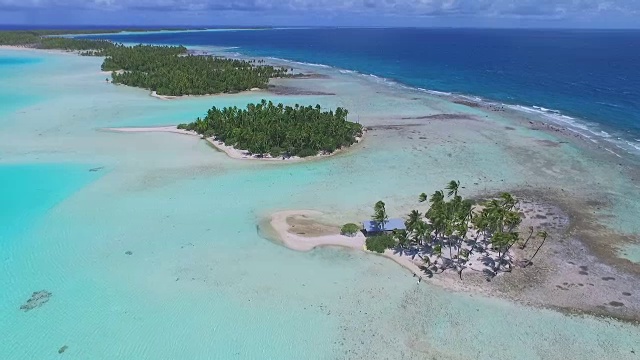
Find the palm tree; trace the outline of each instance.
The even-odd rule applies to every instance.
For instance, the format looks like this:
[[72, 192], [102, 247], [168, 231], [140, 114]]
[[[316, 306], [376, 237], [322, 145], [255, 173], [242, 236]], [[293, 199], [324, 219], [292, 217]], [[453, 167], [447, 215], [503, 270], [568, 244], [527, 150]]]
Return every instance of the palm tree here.
[[437, 258], [440, 258], [442, 254], [442, 246], [439, 244], [438, 244], [433, 247], [433, 249], [432, 254], [437, 256]]
[[424, 221], [420, 220], [416, 225], [414, 229], [414, 241], [418, 243], [418, 245], [422, 245], [424, 241], [428, 238], [430, 238], [432, 230], [432, 226]]
[[522, 219], [519, 214], [519, 213], [512, 211], [507, 211], [504, 217], [504, 224], [507, 228], [508, 232], [513, 230], [514, 229], [521, 223]]
[[380, 231], [384, 231], [386, 222], [388, 221], [388, 216], [386, 211], [385, 204], [383, 201], [378, 201], [374, 206], [374, 214], [372, 218], [376, 222], [378, 226]]
[[498, 232], [492, 236], [491, 242], [493, 248], [498, 250], [498, 260], [494, 270], [499, 271], [501, 267], [504, 260], [504, 256], [507, 254], [511, 247], [518, 239], [518, 234], [513, 232]]
[[517, 203], [517, 200], [509, 193], [504, 192], [500, 195], [501, 201], [502, 199], [503, 206], [506, 210], [510, 210], [514, 208]]
[[422, 202], [420, 203], [427, 201], [427, 194], [425, 193], [421, 193], [419, 196], [419, 202]]
[[531, 258], [529, 259], [528, 264], [531, 264], [533, 259], [537, 254], [545, 242], [548, 236], [548, 233], [545, 231], [539, 231], [537, 234], [537, 236], [542, 238], [542, 241]]
[[444, 195], [443, 192], [438, 190], [439, 191], [435, 191], [430, 200], [429, 200], [432, 205], [441, 203], [444, 199]]
[[451, 180], [446, 187], [446, 190], [448, 190], [448, 196], [451, 197], [452, 195], [457, 196], [460, 185], [460, 182], [458, 181]]
[[529, 241], [532, 237], [533, 236], [534, 228], [533, 226], [529, 226], [529, 228], [530, 234], [528, 236], [526, 241], [520, 246], [520, 250], [521, 249], [527, 248], [526, 247]]
[[422, 217], [422, 215], [419, 211], [415, 210], [412, 210], [409, 214], [407, 221], [405, 223], [406, 228], [410, 231], [414, 231], [417, 224], [421, 221]]
[[398, 231], [394, 231], [394, 237], [397, 239], [399, 247], [402, 249], [407, 248], [410, 243], [410, 240], [409, 235], [406, 230], [400, 230]]

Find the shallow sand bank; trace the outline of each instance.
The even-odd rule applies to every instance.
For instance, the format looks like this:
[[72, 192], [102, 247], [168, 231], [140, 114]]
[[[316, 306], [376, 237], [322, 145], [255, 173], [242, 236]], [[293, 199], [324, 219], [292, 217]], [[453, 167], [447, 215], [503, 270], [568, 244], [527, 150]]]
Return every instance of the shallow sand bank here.
[[[309, 161], [327, 157], [342, 153], [362, 142], [362, 137], [358, 137], [355, 144], [348, 148], [339, 149], [330, 154], [321, 154], [304, 158], [294, 156], [290, 157], [280, 157], [276, 158], [269, 156], [260, 157], [250, 154], [247, 150], [237, 149], [234, 147], [223, 143], [212, 138], [206, 138], [206, 142], [232, 159], [243, 160], [290, 162], [294, 162]], [[104, 131], [127, 133], [163, 132], [174, 133], [185, 135], [196, 136], [202, 138], [202, 136], [193, 131], [179, 129], [175, 126], [159, 126], [157, 127], [131, 127], [109, 128], [100, 129]]]
[[158, 127], [132, 127], [110, 128], [100, 129], [104, 131], [127, 133], [135, 133], [158, 132], [165, 132], [174, 133], [193, 136], [200, 136], [196, 132], [192, 131], [177, 129], [177, 126], [162, 126]]

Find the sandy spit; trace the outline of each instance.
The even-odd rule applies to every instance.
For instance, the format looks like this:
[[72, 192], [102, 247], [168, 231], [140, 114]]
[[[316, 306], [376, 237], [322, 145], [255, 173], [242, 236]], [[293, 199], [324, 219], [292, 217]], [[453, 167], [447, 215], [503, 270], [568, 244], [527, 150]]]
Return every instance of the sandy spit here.
[[[314, 156], [303, 158], [297, 157], [281, 158], [283, 157], [274, 158], [269, 156], [259, 157], [249, 154], [247, 150], [237, 149], [234, 147], [223, 143], [212, 138], [207, 138], [206, 141], [216, 149], [224, 153], [231, 158], [239, 160], [269, 161], [288, 162], [294, 162], [309, 161], [321, 158], [332, 156], [345, 151], [351, 148], [340, 149], [330, 154], [321, 154]], [[132, 127], [110, 128], [105, 128], [100, 130], [106, 131], [128, 133], [161, 132], [175, 133], [179, 134], [195, 136], [202, 138], [202, 136], [193, 131], [182, 130], [177, 128], [176, 126], [158, 126], [156, 127]], [[361, 142], [363, 138], [357, 138], [357, 142], [352, 147]]]
[[323, 214], [313, 210], [292, 210], [290, 211], [281, 211], [272, 214], [269, 224], [271, 228], [283, 245], [293, 250], [300, 251], [309, 251], [321, 247], [340, 247], [352, 249], [365, 252], [374, 255], [382, 256], [391, 260], [402, 266], [417, 276], [422, 276], [423, 273], [418, 264], [407, 257], [395, 255], [392, 250], [387, 250], [384, 254], [379, 254], [366, 250], [365, 243], [366, 238], [361, 232], [352, 237], [342, 235], [338, 233], [319, 236], [308, 237], [299, 235], [291, 232], [291, 226], [289, 222], [292, 219], [310, 220]]

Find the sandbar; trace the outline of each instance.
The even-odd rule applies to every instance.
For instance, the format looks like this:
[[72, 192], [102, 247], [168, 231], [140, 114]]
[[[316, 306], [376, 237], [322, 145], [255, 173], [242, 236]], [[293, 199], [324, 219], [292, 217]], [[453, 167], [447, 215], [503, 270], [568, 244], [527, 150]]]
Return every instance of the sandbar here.
[[[216, 149], [224, 153], [229, 157], [233, 159], [240, 160], [267, 161], [276, 162], [294, 162], [309, 161], [329, 157], [345, 151], [352, 148], [362, 142], [364, 136], [356, 138], [356, 143], [349, 147], [339, 149], [329, 154], [320, 154], [303, 158], [295, 156], [287, 157], [271, 157], [270, 155], [260, 156], [250, 154], [247, 150], [239, 149], [212, 138], [206, 138], [207, 143]], [[193, 131], [178, 129], [177, 126], [156, 126], [154, 127], [130, 127], [108, 128], [100, 129], [103, 131], [126, 133], [142, 133], [157, 132], [174, 133], [184, 135], [196, 136], [204, 140], [203, 136]]]

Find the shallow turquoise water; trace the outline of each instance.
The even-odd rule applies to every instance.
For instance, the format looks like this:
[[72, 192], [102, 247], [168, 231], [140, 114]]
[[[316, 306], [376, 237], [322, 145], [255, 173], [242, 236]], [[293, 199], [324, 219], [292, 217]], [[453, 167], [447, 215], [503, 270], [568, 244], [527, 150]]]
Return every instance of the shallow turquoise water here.
[[[16, 224], [10, 245], [3, 253], [0, 304], [0, 333], [8, 334], [0, 346], [1, 359], [54, 358], [62, 345], [70, 346], [63, 356], [72, 359], [148, 358], [153, 359], [265, 358], [284, 359], [386, 358], [496, 359], [496, 348], [502, 355], [527, 359], [608, 358], [632, 359], [631, 350], [640, 334], [637, 327], [590, 318], [568, 317], [556, 312], [522, 307], [505, 301], [447, 292], [424, 283], [419, 287], [405, 271], [390, 261], [348, 251], [327, 249], [304, 253], [293, 252], [259, 237], [256, 224], [273, 210], [307, 208], [330, 211], [354, 222], [369, 215], [374, 201], [385, 199], [390, 213], [400, 216], [422, 191], [431, 192], [452, 178], [462, 178], [466, 194], [476, 194], [543, 180], [535, 175], [541, 169], [555, 180], [573, 184], [588, 164], [576, 163], [571, 149], [554, 148], [547, 154], [518, 153], [506, 156], [503, 144], [496, 144], [492, 131], [464, 134], [469, 141], [454, 136], [442, 138], [440, 126], [371, 132], [360, 149], [322, 161], [299, 164], [268, 164], [232, 161], [195, 138], [170, 134], [118, 134], [98, 131], [101, 127], [167, 124], [204, 112], [214, 104], [239, 104], [254, 100], [253, 96], [162, 101], [149, 97], [145, 91], [107, 85], [96, 67], [98, 59], [49, 55], [46, 67], [37, 67], [19, 82], [31, 84], [30, 93], [47, 95], [43, 103], [22, 107], [6, 119], [11, 131], [0, 132], [0, 161], [12, 161], [0, 166], [1, 195], [5, 200], [0, 214]], [[332, 83], [324, 86], [338, 90], [358, 88], [358, 98], [333, 99], [278, 96], [278, 102], [345, 102], [371, 124], [376, 124], [375, 115], [401, 110], [411, 116], [435, 110], [400, 95], [390, 99], [362, 85]], [[45, 289], [54, 293], [48, 304], [27, 313], [18, 310], [32, 292]], [[441, 111], [452, 112], [451, 105], [423, 100]], [[594, 183], [610, 174], [604, 169], [592, 172]], [[550, 158], [572, 164], [573, 168], [547, 164]], [[539, 163], [534, 172], [523, 164], [525, 160]], [[105, 167], [97, 172], [88, 172], [91, 167]], [[457, 166], [437, 166], [449, 162]]]
[[[10, 87], [5, 84], [0, 87], [0, 127], [3, 122], [2, 116], [12, 112], [23, 107], [37, 103], [42, 98], [35, 94], [23, 91], [23, 88], [19, 82], [13, 82]], [[43, 59], [32, 56], [17, 56], [0, 52], [0, 78], [4, 81], [21, 76], [24, 72], [34, 68], [34, 66], [41, 63]]]
[[3, 225], [0, 229], [0, 245], [4, 247], [36, 224], [49, 210], [97, 177], [96, 173], [89, 172], [90, 166], [85, 166], [73, 164], [30, 164], [0, 165], [0, 220]]

